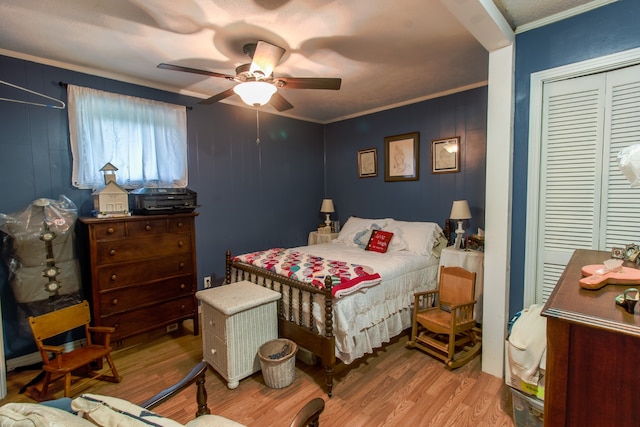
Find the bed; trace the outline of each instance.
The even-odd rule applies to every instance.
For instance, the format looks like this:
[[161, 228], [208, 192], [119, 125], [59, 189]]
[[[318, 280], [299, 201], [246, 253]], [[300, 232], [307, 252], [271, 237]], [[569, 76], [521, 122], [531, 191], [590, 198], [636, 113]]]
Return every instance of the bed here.
[[411, 325], [411, 308], [414, 292], [436, 289], [439, 251], [448, 243], [437, 223], [400, 221], [393, 219], [367, 219], [350, 217], [335, 240], [329, 243], [291, 248], [273, 248], [236, 256], [226, 253], [226, 284], [247, 280], [282, 293], [278, 309], [280, 336], [290, 339], [319, 357], [324, 368], [328, 396], [332, 396], [334, 367], [338, 359], [347, 365], [387, 343]]

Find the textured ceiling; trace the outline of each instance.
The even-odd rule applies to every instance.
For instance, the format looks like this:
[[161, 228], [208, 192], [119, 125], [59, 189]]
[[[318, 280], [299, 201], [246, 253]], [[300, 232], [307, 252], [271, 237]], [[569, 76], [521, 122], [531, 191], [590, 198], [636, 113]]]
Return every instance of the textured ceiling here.
[[[274, 72], [274, 76], [315, 77], [341, 77], [343, 85], [339, 91], [278, 89], [295, 107], [282, 115], [325, 123], [487, 84], [488, 52], [452, 13], [445, 0], [358, 1], [354, 0], [179, 0], [1, 0], [0, 5], [0, 53], [97, 75], [191, 95], [204, 99], [230, 88], [235, 84], [224, 79], [159, 69], [155, 67], [162, 62], [234, 75], [235, 67], [250, 61], [241, 51], [245, 43], [263, 40], [284, 47], [286, 52]], [[496, 0], [508, 22], [514, 27], [585, 2], [577, 0]], [[243, 105], [235, 94], [222, 102]], [[264, 106], [265, 111], [276, 112], [271, 106]]]

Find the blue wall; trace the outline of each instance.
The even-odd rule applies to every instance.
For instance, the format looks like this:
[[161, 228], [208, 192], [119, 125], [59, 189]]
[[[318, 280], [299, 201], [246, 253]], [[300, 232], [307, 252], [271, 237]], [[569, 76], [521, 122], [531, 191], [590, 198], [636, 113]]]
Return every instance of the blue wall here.
[[[342, 224], [351, 216], [370, 217], [391, 217], [404, 220], [437, 222], [442, 226], [449, 216], [453, 200], [468, 199], [473, 219], [465, 223], [468, 233], [477, 231], [478, 227], [484, 228], [485, 200], [487, 87], [476, 89], [327, 125], [326, 130], [327, 183], [326, 188], [327, 196], [334, 199], [338, 217]], [[384, 137], [418, 131], [420, 135], [419, 181], [384, 182]], [[461, 136], [461, 173], [431, 174], [431, 140]], [[376, 147], [378, 155], [378, 176], [373, 178], [359, 178], [357, 170], [357, 151]]]
[[[224, 273], [224, 253], [227, 248], [234, 253], [276, 246], [305, 245], [309, 230], [317, 226], [319, 204], [323, 196], [323, 138], [321, 125], [282, 117], [262, 112], [260, 116], [261, 144], [256, 144], [256, 111], [222, 104], [198, 105], [197, 99], [12, 58], [0, 56], [0, 79], [66, 101], [66, 90], [58, 85], [59, 81], [130, 95], [195, 107], [187, 112], [188, 136], [189, 188], [198, 192], [199, 214], [196, 220], [199, 284], [205, 275], [215, 275], [214, 280], [222, 280]], [[34, 200], [42, 197], [56, 199], [63, 193], [78, 206], [80, 215], [89, 215], [92, 205], [91, 191], [74, 189], [71, 185], [71, 156], [68, 139], [67, 110], [58, 110], [0, 101], [0, 212], [6, 214], [21, 211]], [[6, 278], [6, 267], [1, 268], [0, 285], [5, 339], [6, 357], [10, 358], [35, 350], [24, 317], [20, 315]], [[0, 84], [0, 97], [29, 99], [29, 95]], [[33, 102], [41, 102], [42, 98], [33, 98]]]
[[[484, 213], [487, 87], [323, 126], [260, 112], [260, 145], [256, 144], [255, 111], [223, 104], [197, 105], [198, 99], [12, 58], [0, 56], [0, 79], [64, 100], [67, 92], [58, 85], [58, 81], [194, 107], [188, 111], [189, 188], [198, 192], [199, 215], [196, 220], [199, 284], [204, 276], [213, 275], [215, 281], [224, 278], [224, 250], [240, 253], [269, 247], [305, 245], [309, 234], [325, 217], [318, 211], [323, 197], [333, 197], [337, 211], [334, 217], [344, 222], [350, 215], [387, 217], [443, 223], [449, 214], [452, 200], [465, 198], [469, 201], [473, 217], [467, 230], [484, 227]], [[92, 205], [91, 192], [71, 187], [71, 157], [68, 140], [67, 112], [0, 101], [0, 181], [2, 188], [0, 212], [7, 214], [22, 210], [37, 197], [57, 199], [63, 193], [78, 206], [81, 215], [88, 215]], [[411, 182], [384, 182], [384, 136], [420, 131], [420, 180]], [[6, 358], [11, 358], [34, 351], [28, 328], [15, 326], [22, 321], [6, 278], [6, 269], [1, 266], [0, 278]], [[461, 172], [437, 175], [430, 173], [430, 140], [452, 136], [461, 136]], [[378, 148], [378, 178], [359, 179], [357, 172], [357, 149]], [[0, 97], [9, 97], [4, 86], [0, 85]]]
[[519, 34], [516, 38], [515, 108], [514, 127], [514, 159], [513, 196], [510, 309], [511, 315], [523, 308], [524, 282], [524, 263], [527, 185], [530, 77], [532, 73], [635, 48], [640, 47], [640, 2], [636, 0], [622, 0], [594, 10], [544, 27]]

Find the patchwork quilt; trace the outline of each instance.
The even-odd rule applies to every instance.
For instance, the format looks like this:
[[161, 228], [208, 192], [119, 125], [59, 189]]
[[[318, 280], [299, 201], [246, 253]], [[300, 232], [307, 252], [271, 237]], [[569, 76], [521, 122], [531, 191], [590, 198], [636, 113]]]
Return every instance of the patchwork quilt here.
[[377, 285], [381, 282], [381, 276], [370, 267], [362, 265], [327, 259], [322, 257], [300, 252], [292, 249], [278, 248], [273, 248], [237, 256], [233, 260], [264, 268], [289, 278], [310, 284], [324, 290], [324, 280], [327, 275], [331, 276], [333, 285], [332, 294], [335, 299], [355, 292], [361, 289]]

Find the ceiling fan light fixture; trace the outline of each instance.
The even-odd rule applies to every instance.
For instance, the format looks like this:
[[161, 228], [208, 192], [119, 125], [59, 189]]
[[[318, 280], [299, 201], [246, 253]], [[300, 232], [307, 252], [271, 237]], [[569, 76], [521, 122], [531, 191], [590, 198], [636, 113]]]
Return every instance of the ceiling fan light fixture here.
[[250, 82], [244, 82], [237, 85], [233, 88], [234, 92], [240, 96], [245, 103], [251, 106], [262, 106], [269, 102], [273, 94], [276, 92], [277, 88], [273, 85], [269, 83], [257, 81]]

